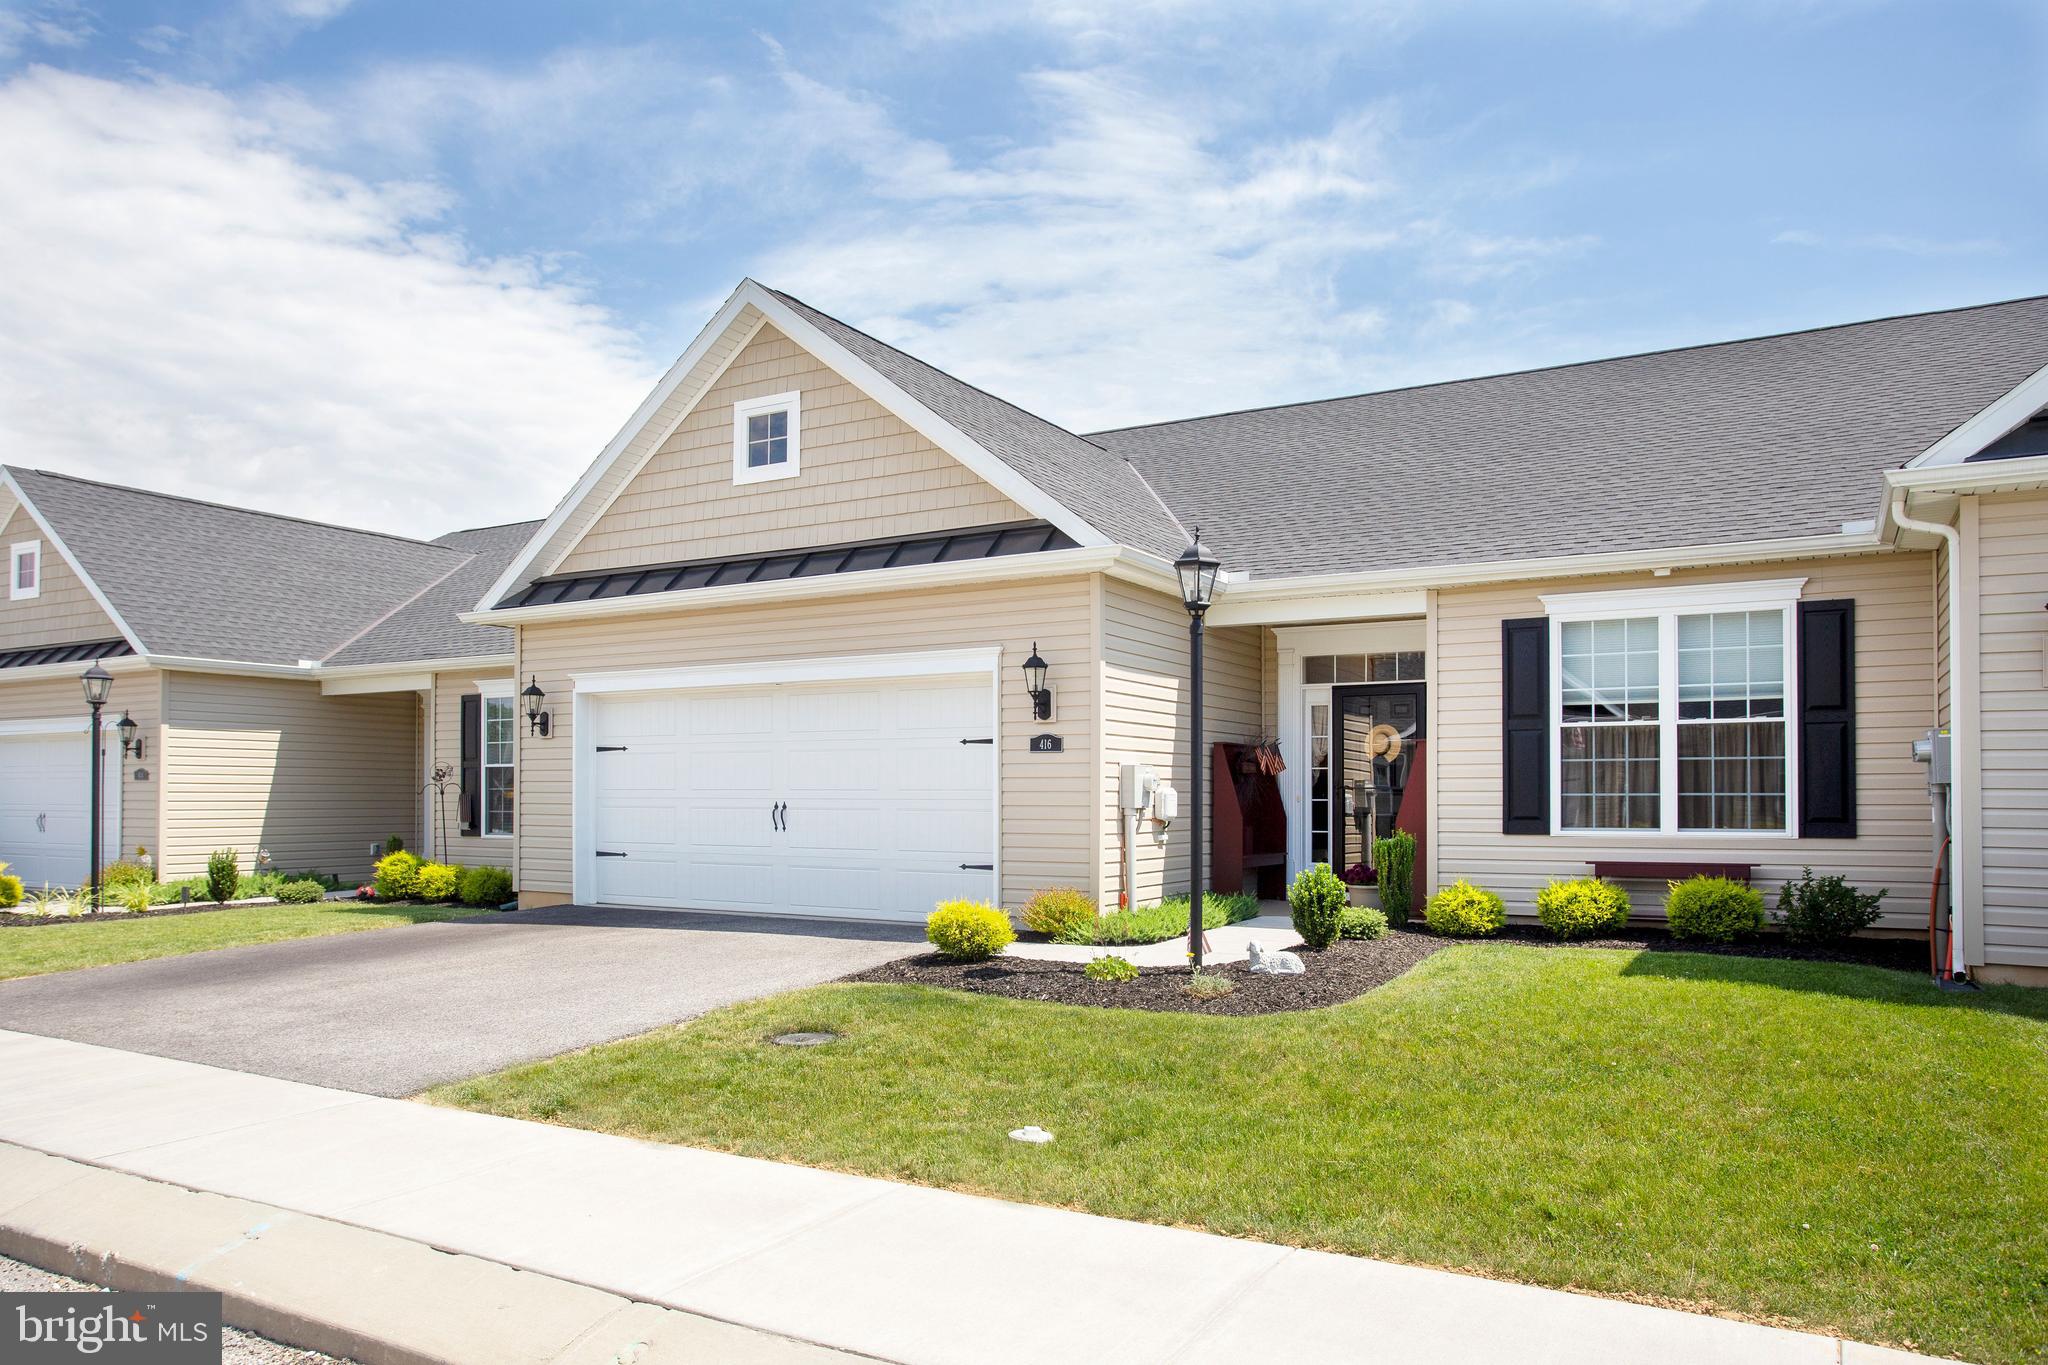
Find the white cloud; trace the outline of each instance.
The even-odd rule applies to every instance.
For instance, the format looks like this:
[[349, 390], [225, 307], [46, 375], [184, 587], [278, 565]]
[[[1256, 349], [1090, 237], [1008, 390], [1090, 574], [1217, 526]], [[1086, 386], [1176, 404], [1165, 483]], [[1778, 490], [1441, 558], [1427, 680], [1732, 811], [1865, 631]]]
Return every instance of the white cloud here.
[[0, 4], [0, 61], [13, 60], [31, 47], [61, 51], [81, 47], [93, 37], [95, 30], [89, 13], [75, 0], [46, 0], [37, 4]]
[[436, 218], [447, 197], [430, 183], [373, 183], [323, 170], [277, 147], [274, 124], [216, 93], [174, 84], [138, 87], [33, 67], [0, 85], [0, 178], [10, 189], [0, 226], [0, 308], [0, 459], [421, 536], [544, 512], [641, 398], [653, 370], [631, 336], [577, 289], [529, 258], [480, 258]]
[[1922, 257], [1996, 254], [2005, 251], [2005, 245], [1997, 239], [1984, 237], [1943, 239], [1900, 233], [1868, 233], [1830, 236], [1806, 229], [1788, 229], [1777, 233], [1771, 238], [1772, 244], [1812, 248], [1888, 252]]

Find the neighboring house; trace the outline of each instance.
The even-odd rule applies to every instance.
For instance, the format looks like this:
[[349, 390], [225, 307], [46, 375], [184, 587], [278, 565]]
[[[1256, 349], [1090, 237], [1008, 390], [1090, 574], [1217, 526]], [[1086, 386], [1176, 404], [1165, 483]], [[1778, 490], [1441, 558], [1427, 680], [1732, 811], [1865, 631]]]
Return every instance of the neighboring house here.
[[[320, 870], [351, 878], [367, 874], [372, 846], [394, 833], [421, 847], [428, 699], [480, 675], [509, 688], [509, 632], [457, 622], [455, 614], [530, 535], [532, 526], [458, 533], [433, 544], [135, 490], [28, 469], [0, 469], [0, 543], [7, 551], [7, 590], [0, 594], [0, 856], [30, 885], [77, 885], [87, 874], [89, 759], [80, 673], [96, 659], [115, 677], [105, 723], [103, 835], [107, 858], [146, 849], [166, 877], [201, 872], [212, 849], [236, 848], [248, 869], [261, 849], [279, 870]], [[113, 727], [132, 718], [140, 752], [124, 751]], [[384, 687], [399, 660], [408, 662], [407, 688]], [[416, 618], [424, 603], [440, 603], [430, 625]]]
[[[545, 693], [546, 738], [515, 725], [517, 878], [523, 900], [918, 917], [942, 896], [988, 897], [1013, 908], [1044, 886], [1078, 885], [1105, 905], [1185, 889], [1187, 812], [1158, 803], [1125, 820], [1119, 769], [1140, 762], [1185, 793], [1187, 622], [1169, 565], [1197, 524], [1229, 574], [1208, 622], [1208, 738], [1280, 741], [1289, 873], [1315, 861], [1347, 867], [1398, 817], [1421, 834], [1424, 884], [1466, 877], [1499, 891], [1524, 916], [1545, 881], [1620, 861], [1644, 913], [1657, 913], [1666, 866], [1741, 864], [1767, 892], [1806, 865], [1887, 892], [1885, 928], [1923, 931], [1937, 847], [1927, 771], [1909, 747], [1938, 721], [1954, 726], [1956, 962], [1985, 976], [2048, 980], [2048, 868], [2033, 836], [2048, 809], [2042, 608], [2048, 597], [2048, 449], [2030, 420], [2048, 401], [2048, 300], [2029, 300], [1096, 434], [1065, 431], [779, 293], [745, 281], [464, 619], [513, 631], [515, 670]], [[1047, 663], [1052, 716], [1037, 719], [1020, 667], [1034, 653]], [[1405, 740], [1393, 762], [1367, 754], [1376, 724]]]

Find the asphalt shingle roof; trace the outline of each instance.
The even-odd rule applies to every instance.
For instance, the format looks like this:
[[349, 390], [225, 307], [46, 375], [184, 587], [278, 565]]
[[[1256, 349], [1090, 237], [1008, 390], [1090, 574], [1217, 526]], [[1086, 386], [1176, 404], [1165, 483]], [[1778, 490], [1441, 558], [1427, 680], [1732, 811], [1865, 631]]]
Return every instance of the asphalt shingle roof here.
[[2048, 298], [2032, 299], [1098, 433], [1089, 438], [1134, 462], [1184, 523], [1195, 524], [1229, 569], [1273, 576], [1383, 570], [1832, 533], [1878, 512], [1882, 471], [1902, 465], [2048, 362]]
[[770, 293], [1078, 517], [1118, 542], [1171, 557], [1185, 546], [1186, 534], [1124, 459], [1088, 439], [1072, 433], [880, 341], [787, 294], [771, 289]]
[[8, 471], [151, 654], [274, 664], [320, 659], [375, 621], [469, 561], [461, 551], [426, 542], [241, 509], [12, 466]]
[[479, 599], [539, 528], [538, 520], [449, 533], [433, 543], [467, 555], [466, 563], [340, 649], [325, 662], [337, 666], [509, 654], [512, 650], [512, 634], [509, 628], [462, 623], [457, 616], [474, 608]]

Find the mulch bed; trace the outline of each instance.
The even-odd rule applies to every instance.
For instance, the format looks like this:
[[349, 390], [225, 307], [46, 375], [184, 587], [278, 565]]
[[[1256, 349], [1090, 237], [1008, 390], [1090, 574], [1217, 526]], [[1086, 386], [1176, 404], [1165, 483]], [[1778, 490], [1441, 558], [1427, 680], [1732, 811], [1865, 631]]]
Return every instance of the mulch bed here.
[[[1378, 941], [1341, 941], [1320, 952], [1297, 947], [1307, 971], [1294, 977], [1252, 974], [1244, 961], [1206, 969], [1235, 983], [1232, 994], [1202, 1001], [1186, 993], [1187, 970], [1169, 967], [1141, 968], [1137, 980], [1119, 983], [1090, 981], [1078, 963], [1004, 957], [977, 963], [952, 962], [932, 952], [895, 961], [843, 978], [849, 982], [927, 985], [1009, 998], [1088, 1006], [1227, 1016], [1247, 1016], [1315, 1009], [1344, 1003], [1396, 978], [1437, 951], [1468, 940], [1441, 937], [1420, 928], [1394, 928]], [[1774, 937], [1726, 945], [1683, 942], [1657, 930], [1563, 944], [1536, 927], [1517, 925], [1488, 940], [1543, 947], [1582, 947], [1857, 963], [1923, 973], [1927, 968], [1926, 945], [1912, 940], [1856, 940], [1836, 948], [1803, 948]]]

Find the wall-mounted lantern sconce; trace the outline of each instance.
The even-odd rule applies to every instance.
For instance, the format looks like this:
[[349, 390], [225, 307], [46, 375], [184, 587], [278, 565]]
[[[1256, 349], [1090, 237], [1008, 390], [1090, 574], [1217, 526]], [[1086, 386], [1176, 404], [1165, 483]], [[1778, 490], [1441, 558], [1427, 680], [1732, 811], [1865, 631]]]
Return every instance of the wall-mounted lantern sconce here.
[[140, 761], [144, 756], [144, 741], [140, 735], [140, 728], [129, 713], [124, 712], [122, 720], [115, 726], [120, 736], [123, 755]]
[[530, 734], [536, 734], [541, 737], [549, 737], [551, 730], [551, 716], [543, 707], [546, 693], [538, 687], [537, 678], [531, 674], [529, 684], [521, 693]]
[[1032, 652], [1022, 665], [1029, 694], [1032, 700], [1034, 719], [1041, 721], [1051, 720], [1053, 712], [1053, 697], [1046, 685], [1048, 663], [1038, 654], [1035, 641]]

